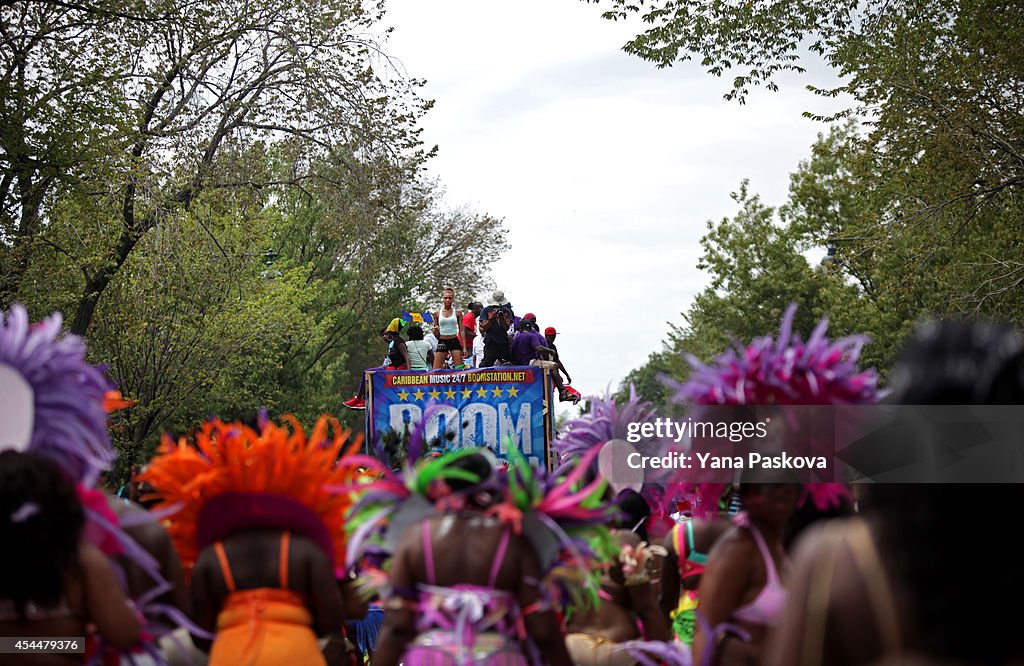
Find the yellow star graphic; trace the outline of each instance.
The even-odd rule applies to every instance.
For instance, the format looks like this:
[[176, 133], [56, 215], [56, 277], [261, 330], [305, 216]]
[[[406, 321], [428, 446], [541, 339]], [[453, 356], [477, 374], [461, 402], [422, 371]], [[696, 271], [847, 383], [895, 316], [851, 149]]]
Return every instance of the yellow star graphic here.
[[476, 392], [479, 397], [486, 397], [487, 395], [487, 390], [484, 388], [478, 388]]
[[492, 392], [494, 396], [495, 397], [499, 397], [502, 395], [503, 391], [500, 387], [495, 387]]
[[469, 389], [464, 389], [460, 392], [463, 398], [467, 398], [471, 397], [472, 391]]
[[440, 392], [435, 388], [430, 391], [429, 391], [428, 395], [430, 395], [432, 399], [438, 399], [440, 395]]
[[408, 392], [404, 390], [402, 390], [397, 393], [397, 394], [401, 401], [407, 401], [409, 396]]
[[509, 396], [514, 398], [518, 396], [519, 389], [518, 389], [514, 387], [510, 387], [506, 390], [509, 395]]
[[424, 396], [424, 392], [420, 389], [417, 389], [413, 394], [416, 400], [422, 400]]
[[453, 399], [455, 396], [455, 392], [453, 389], [449, 388], [450, 389], [446, 390], [444, 394], [447, 399]]

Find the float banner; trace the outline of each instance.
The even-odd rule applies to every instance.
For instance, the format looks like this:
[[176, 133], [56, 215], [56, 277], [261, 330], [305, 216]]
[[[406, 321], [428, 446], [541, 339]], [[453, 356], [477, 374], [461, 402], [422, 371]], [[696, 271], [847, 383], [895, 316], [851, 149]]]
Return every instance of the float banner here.
[[425, 449], [482, 446], [490, 447], [500, 459], [507, 459], [509, 446], [514, 447], [533, 464], [546, 465], [546, 420], [547, 398], [543, 369], [536, 367], [501, 366], [496, 368], [448, 372], [390, 371], [380, 370], [371, 371], [371, 399], [367, 416], [369, 441], [375, 443], [389, 430], [399, 434], [412, 431], [426, 413], [429, 417], [425, 427]]
[[627, 424], [625, 435], [603, 447], [598, 463], [615, 484], [702, 482], [711, 483], [753, 482], [990, 483], [1024, 483], [1024, 406], [932, 405], [876, 405], [858, 406], [697, 406], [680, 416], [665, 417], [654, 415], [646, 420]]

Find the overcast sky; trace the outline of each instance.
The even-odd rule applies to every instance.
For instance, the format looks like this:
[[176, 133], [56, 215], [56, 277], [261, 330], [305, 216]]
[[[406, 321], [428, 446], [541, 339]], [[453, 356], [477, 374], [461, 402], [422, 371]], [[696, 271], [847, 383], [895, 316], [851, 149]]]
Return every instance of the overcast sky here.
[[[601, 20], [601, 7], [574, 0], [519, 0], [510, 3], [479, 0], [389, 0], [385, 23], [395, 28], [385, 49], [413, 76], [428, 80], [423, 95], [437, 102], [423, 121], [425, 144], [440, 147], [428, 170], [447, 188], [447, 202], [504, 218], [512, 249], [494, 265], [492, 275], [519, 313], [534, 312], [541, 327], [556, 326], [561, 357], [582, 393], [604, 393], [661, 346], [670, 321], [676, 323], [708, 279], [695, 267], [707, 221], [733, 215], [736, 208], [729, 195], [745, 177], [769, 205], [785, 201], [789, 177], [824, 126], [801, 117], [802, 111], [827, 112], [836, 108], [802, 89], [808, 83], [828, 83], [820, 77], [783, 79], [780, 93], [755, 92], [744, 107], [721, 98], [729, 86], [689, 63], [663, 70], [621, 51], [623, 43], [642, 29], [642, 23]], [[471, 299], [459, 293], [459, 305]]]

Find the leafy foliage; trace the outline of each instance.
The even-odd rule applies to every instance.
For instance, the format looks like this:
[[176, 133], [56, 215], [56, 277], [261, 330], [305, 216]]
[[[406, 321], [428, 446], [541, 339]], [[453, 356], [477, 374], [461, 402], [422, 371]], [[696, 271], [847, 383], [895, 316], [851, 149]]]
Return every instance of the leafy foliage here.
[[[734, 73], [732, 87], [725, 97], [743, 103], [753, 86], [765, 85], [769, 90], [777, 90], [775, 78], [781, 71], [805, 72], [801, 63], [801, 48], [811, 38], [810, 51], [830, 55], [853, 27], [866, 18], [859, 12], [871, 13], [861, 3], [850, 0], [828, 2], [821, 0], [606, 0], [612, 8], [603, 13], [604, 19], [623, 20], [639, 12], [644, 23], [651, 26], [624, 46], [625, 51], [663, 67], [697, 58], [708, 73], [719, 77]], [[596, 3], [602, 0], [586, 0]]]
[[[704, 264], [714, 286], [698, 296], [680, 328], [671, 331], [666, 350], [651, 358], [651, 366], [666, 366], [670, 375], [681, 371], [661, 355], [687, 348], [704, 358], [707, 345], [720, 349], [732, 335], [746, 340], [773, 330], [780, 299], [798, 300], [805, 316], [830, 315], [837, 335], [862, 330], [874, 338], [864, 358], [885, 372], [907, 330], [922, 316], [997, 318], [1024, 325], [1020, 294], [1024, 281], [1024, 258], [1020, 239], [1024, 157], [1024, 52], [1018, 47], [1024, 32], [1024, 13], [1019, 5], [991, 0], [871, 0], [867, 2], [679, 0], [606, 0], [606, 18], [618, 20], [637, 14], [650, 26], [624, 48], [662, 67], [695, 57], [712, 74], [738, 73], [726, 97], [745, 102], [753, 85], [773, 87], [780, 72], [802, 70], [801, 59], [810, 52], [824, 57], [843, 83], [832, 89], [810, 88], [825, 96], [848, 95], [854, 102], [845, 112], [819, 120], [856, 119], [819, 140], [810, 159], [793, 174], [789, 202], [774, 212], [740, 187], [737, 216], [712, 227], [704, 240]], [[814, 247], [831, 247], [827, 271], [812, 270], [803, 255]]]
[[445, 209], [441, 187], [422, 176], [423, 164], [433, 154], [420, 144], [418, 121], [432, 104], [416, 94], [423, 81], [406, 77], [369, 37], [383, 13], [379, 2], [254, 0], [63, 3], [47, 0], [0, 2], [0, 306], [21, 300], [35, 318], [62, 309], [73, 331], [87, 335], [93, 360], [105, 364], [123, 392], [137, 404], [116, 417], [123, 469], [152, 448], [160, 431], [190, 427], [211, 414], [250, 420], [261, 407], [311, 420], [353, 392], [363, 369], [380, 363], [379, 327], [403, 309], [421, 309], [450, 284], [462, 294], [477, 294], [488, 286], [488, 257], [507, 248], [502, 220], [466, 209]]

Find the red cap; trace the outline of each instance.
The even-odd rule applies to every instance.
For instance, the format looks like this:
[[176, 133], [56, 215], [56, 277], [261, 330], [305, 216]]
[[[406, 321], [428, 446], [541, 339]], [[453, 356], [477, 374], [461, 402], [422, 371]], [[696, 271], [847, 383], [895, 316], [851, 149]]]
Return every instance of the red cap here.
[[532, 313], [526, 313], [523, 317], [523, 319], [536, 320], [536, 315]]
[[545, 336], [546, 335], [556, 335], [556, 329], [553, 327], [547, 327], [544, 331]]

